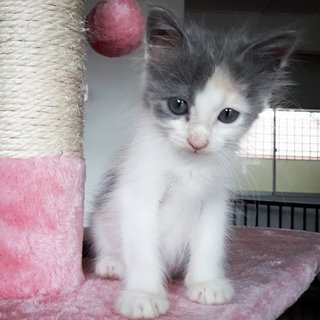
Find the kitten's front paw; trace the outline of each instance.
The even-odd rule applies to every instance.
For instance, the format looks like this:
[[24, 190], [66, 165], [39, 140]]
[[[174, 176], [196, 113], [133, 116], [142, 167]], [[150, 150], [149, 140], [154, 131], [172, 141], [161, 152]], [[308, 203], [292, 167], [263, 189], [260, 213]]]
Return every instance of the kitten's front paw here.
[[121, 314], [127, 317], [135, 319], [142, 319], [140, 318], [148, 319], [157, 317], [166, 313], [169, 308], [169, 304], [165, 293], [157, 294], [153, 294], [142, 291], [134, 290], [126, 290], [128, 291], [123, 291], [118, 299], [116, 306], [116, 311]]
[[234, 290], [233, 288], [227, 279], [215, 279], [217, 280], [200, 283], [195, 283], [188, 286], [186, 294], [189, 300], [199, 303], [204, 304], [221, 304], [229, 302], [233, 298], [234, 294]]
[[112, 279], [121, 279], [123, 274], [123, 267], [121, 263], [117, 260], [111, 257], [102, 257], [98, 258], [95, 264], [95, 273], [100, 276]]

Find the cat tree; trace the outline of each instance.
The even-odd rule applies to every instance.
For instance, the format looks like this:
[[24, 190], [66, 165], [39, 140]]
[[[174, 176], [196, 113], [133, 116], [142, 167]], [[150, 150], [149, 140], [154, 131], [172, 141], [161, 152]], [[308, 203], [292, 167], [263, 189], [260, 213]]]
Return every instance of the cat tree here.
[[84, 0], [48, 0], [20, 1], [5, 0], [1, 2], [0, 21], [0, 205], [0, 298], [24, 298], [42, 295], [60, 294], [74, 290], [85, 279], [81, 268], [83, 228], [82, 224], [85, 168], [84, 164], [82, 140], [83, 130], [83, 113], [85, 90], [85, 31], [88, 29], [89, 41], [98, 52], [110, 56], [118, 56], [129, 53], [141, 44], [144, 27], [143, 16], [135, 0], [106, 0], [99, 2], [88, 17], [88, 28], [85, 27]]

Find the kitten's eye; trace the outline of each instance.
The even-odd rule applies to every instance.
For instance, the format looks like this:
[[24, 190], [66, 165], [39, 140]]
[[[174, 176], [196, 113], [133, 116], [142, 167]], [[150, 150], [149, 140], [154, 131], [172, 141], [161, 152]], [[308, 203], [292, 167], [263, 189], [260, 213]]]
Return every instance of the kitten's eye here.
[[218, 120], [224, 123], [231, 123], [235, 121], [238, 117], [240, 113], [237, 111], [231, 108], [225, 108], [225, 109], [221, 111], [218, 117]]
[[188, 106], [187, 102], [181, 99], [177, 98], [169, 98], [167, 104], [168, 102], [168, 106], [171, 112], [177, 115], [182, 115], [188, 112]]

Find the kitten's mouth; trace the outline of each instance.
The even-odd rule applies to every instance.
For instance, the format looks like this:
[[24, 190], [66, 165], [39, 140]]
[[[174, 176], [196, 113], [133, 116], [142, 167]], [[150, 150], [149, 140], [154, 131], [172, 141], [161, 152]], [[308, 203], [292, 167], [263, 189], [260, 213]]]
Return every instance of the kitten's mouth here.
[[206, 147], [208, 146], [209, 142], [207, 139], [194, 139], [189, 137], [187, 140], [189, 147], [191, 147], [190, 149], [195, 153], [206, 153]]
[[208, 152], [207, 148], [196, 149], [189, 146], [187, 148], [187, 152], [191, 154], [200, 155], [198, 156], [203, 155], [209, 154], [208, 153]]

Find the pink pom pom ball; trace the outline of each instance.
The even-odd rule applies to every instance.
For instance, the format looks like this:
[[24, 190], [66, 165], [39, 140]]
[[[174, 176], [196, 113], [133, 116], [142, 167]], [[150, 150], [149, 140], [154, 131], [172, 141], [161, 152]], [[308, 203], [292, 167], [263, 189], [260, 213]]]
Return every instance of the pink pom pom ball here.
[[142, 43], [144, 31], [144, 20], [143, 15], [138, 5], [135, 0], [102, 0], [95, 6], [87, 16], [88, 32], [88, 41], [94, 50], [100, 54], [110, 57], [119, 57], [130, 53], [137, 48]]

